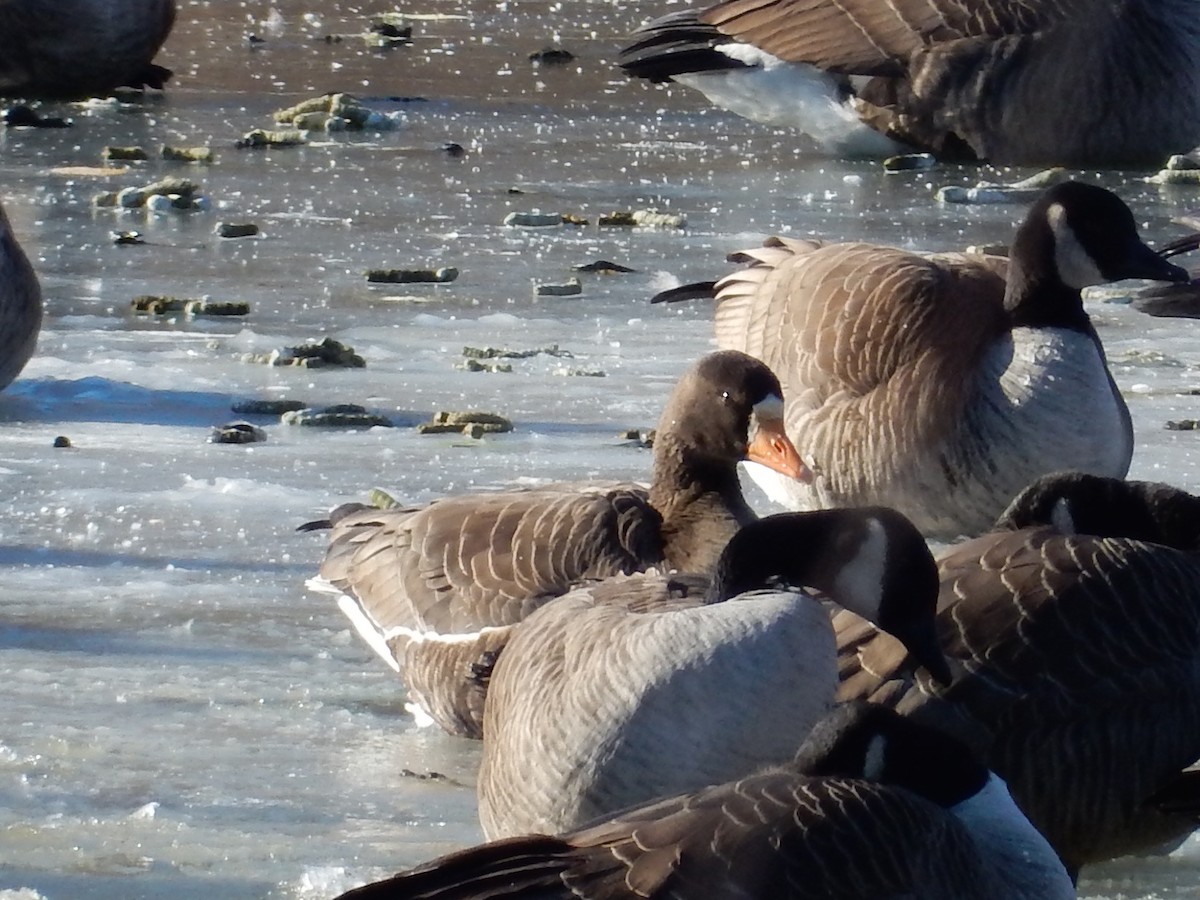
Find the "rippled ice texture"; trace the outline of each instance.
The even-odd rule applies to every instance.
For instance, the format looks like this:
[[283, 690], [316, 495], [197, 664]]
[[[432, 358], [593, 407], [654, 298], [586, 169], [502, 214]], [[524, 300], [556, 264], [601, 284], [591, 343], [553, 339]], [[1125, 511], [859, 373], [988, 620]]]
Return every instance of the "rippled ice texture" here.
[[[663, 395], [683, 367], [711, 346], [706, 308], [649, 308], [645, 299], [660, 286], [719, 275], [724, 254], [775, 230], [872, 239], [931, 249], [1006, 240], [1021, 209], [937, 207], [931, 187], [976, 178], [970, 169], [884, 177], [877, 166], [814, 160], [797, 138], [705, 109], [692, 94], [629, 84], [610, 64], [625, 33], [665, 7], [663, 0], [404, 4], [417, 32], [412, 46], [374, 52], [355, 36], [388, 3], [182, 2], [178, 26], [161, 59], [178, 71], [169, 93], [139, 105], [54, 108], [76, 119], [72, 130], [0, 133], [0, 194], [44, 281], [48, 316], [37, 359], [0, 399], [0, 559], [6, 588], [0, 596], [0, 898], [317, 898], [478, 839], [472, 785], [479, 747], [413, 727], [398, 683], [351, 634], [334, 604], [303, 589], [324, 550], [321, 535], [295, 534], [294, 526], [378, 484], [409, 501], [539, 479], [645, 476], [649, 455], [618, 440], [620, 429], [653, 426]], [[1193, 323], [1151, 320], [1120, 304], [1093, 309], [1134, 416], [1140, 445], [1132, 474], [1200, 488], [1192, 433], [1164, 431], [1165, 419], [1195, 417], [1200, 379]], [[105, 144], [215, 146], [218, 163], [189, 171], [217, 204], [209, 214], [92, 212], [91, 194], [179, 171], [153, 161], [109, 179], [59, 172], [63, 166], [97, 166]], [[404, 120], [393, 134], [337, 137], [297, 150], [235, 151], [234, 140], [301, 96], [332, 89], [354, 90]], [[210, 427], [231, 420], [230, 399], [246, 396], [363, 403], [401, 426], [348, 433], [291, 428], [261, 420], [270, 440], [252, 447], [206, 444]], [[1192, 842], [1168, 860], [1116, 863], [1091, 872], [1086, 897], [1195, 897], [1200, 858]], [[687, 214], [686, 232], [504, 229], [501, 219], [516, 209], [599, 213], [648, 205]], [[327, 335], [349, 343], [368, 360], [363, 371], [307, 371], [243, 364], [239, 356]], [[143, 293], [249, 301], [253, 313], [243, 320], [135, 319], [128, 301]], [[514, 434], [482, 440], [418, 436], [411, 427], [441, 408], [493, 409], [517, 421]], [[1107, 173], [1156, 236], [1181, 233], [1168, 220], [1197, 201], [1189, 190], [1152, 188], [1123, 173]], [[533, 348], [553, 343], [576, 356], [515, 361], [513, 374], [468, 374], [457, 368], [464, 345]], [[582, 297], [534, 300], [532, 280], [564, 281], [574, 265], [603, 257], [638, 269], [632, 276], [585, 276]], [[365, 268], [452, 265], [463, 272], [453, 285], [372, 289]], [[578, 56], [571, 66], [537, 69], [526, 54], [559, 42]], [[212, 235], [217, 221], [258, 222], [263, 238], [223, 242]], [[114, 246], [112, 229], [141, 230], [145, 246]], [[605, 377], [565, 376], [563, 368], [600, 370]], [[447, 140], [467, 148], [461, 159], [440, 149]], [[74, 449], [51, 449], [56, 435], [69, 436]], [[267, 40], [251, 51], [247, 33]]]

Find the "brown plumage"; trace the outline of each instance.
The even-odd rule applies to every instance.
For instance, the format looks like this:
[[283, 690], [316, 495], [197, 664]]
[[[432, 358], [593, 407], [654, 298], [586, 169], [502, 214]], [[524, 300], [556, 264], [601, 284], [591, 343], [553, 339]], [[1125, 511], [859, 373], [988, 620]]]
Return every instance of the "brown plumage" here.
[[787, 761], [832, 702], [837, 683], [835, 648], [823, 598], [867, 617], [898, 637], [931, 672], [948, 680], [933, 634], [932, 613], [938, 586], [936, 568], [922, 536], [899, 514], [881, 507], [773, 515], [743, 526], [722, 552], [712, 583], [703, 592], [673, 583], [675, 576], [641, 573], [581, 587], [546, 605], [520, 624], [498, 660], [488, 691], [484, 722], [484, 750], [477, 782], [481, 823], [488, 837], [566, 830], [637, 803], [734, 779], [762, 766]]
[[1132, 425], [1078, 291], [1085, 285], [1131, 276], [1183, 282], [1188, 273], [1158, 257], [1140, 241], [1132, 214], [1114, 194], [1094, 186], [1069, 181], [1050, 189], [1032, 206], [1018, 230], [1008, 259], [960, 254], [924, 254], [860, 243], [833, 244], [776, 237], [738, 257], [750, 264], [716, 283], [715, 329], [719, 345], [763, 358], [785, 384], [787, 430], [817, 476], [810, 484], [764, 485], [776, 500], [794, 509], [880, 504], [900, 509], [930, 536], [949, 539], [986, 530], [1012, 496], [1037, 475], [1067, 467], [1118, 478], [1126, 473], [1132, 454]]
[[[446, 856], [411, 871], [343, 894], [342, 900], [553, 898], [592, 900], [697, 900], [716, 897], [771, 900], [868, 900], [899, 896], [943, 900], [1062, 900], [1075, 895], [1066, 873], [1046, 844], [1016, 810], [1000, 784], [958, 742], [866, 704], [839, 708], [822, 722], [791, 763], [696, 792], [652, 802], [557, 837], [534, 835], [497, 841]], [[983, 803], [993, 815], [993, 829], [976, 828], [968, 808]]]
[[27, 257], [14, 236], [4, 211], [0, 207], [0, 389], [4, 388], [16, 378], [34, 353], [43, 315], [42, 295], [36, 275]]
[[736, 464], [747, 457], [776, 467], [789, 478], [807, 475], [792, 445], [783, 434], [781, 392], [776, 378], [763, 363], [735, 351], [707, 355], [679, 381], [663, 413], [655, 439], [653, 482], [648, 490], [635, 485], [591, 487], [559, 486], [448, 498], [423, 507], [385, 510], [353, 508], [334, 517], [329, 547], [314, 586], [340, 594], [340, 605], [379, 654], [395, 668], [405, 670], [413, 700], [450, 732], [479, 737], [483, 695], [479, 673], [504, 640], [495, 629], [508, 627], [579, 582], [659, 566], [702, 572], [710, 568], [732, 533], [755, 515], [741, 495]]
[[[822, 140], [821, 125], [801, 101], [802, 77], [846, 107], [844, 115], [904, 145], [950, 157], [986, 159], [1001, 164], [1051, 163], [1076, 166], [1160, 163], [1170, 153], [1185, 152], [1200, 141], [1200, 33], [1190, 0], [1146, 0], [1134, 3], [1079, 0], [724, 0], [691, 16], [677, 14], [644, 25], [622, 64], [634, 74], [660, 81], [688, 74], [722, 72], [721, 78], [749, 77], [755, 70], [736, 49], [722, 50], [729, 43], [748, 45], [773, 56], [759, 65], [793, 66], [794, 79], [764, 82], [763, 88], [795, 91], [793, 125]], [[781, 94], [774, 103], [739, 101], [747, 115], [786, 121], [789, 97]], [[739, 93], [714, 84], [710, 95], [738, 98]], [[703, 83], [680, 79], [710, 94]]]
[[77, 99], [107, 95], [120, 86], [161, 88], [171, 72], [151, 62], [166, 39], [174, 22], [176, 7], [174, 0], [0, 0], [0, 96], [34, 99]]
[[1008, 784], [1014, 798], [1071, 868], [1179, 840], [1196, 826], [1195, 778], [1184, 773], [1200, 756], [1200, 556], [1165, 546], [1124, 538], [1062, 533], [1049, 526], [991, 533], [952, 548], [938, 559], [942, 582], [938, 619], [941, 644], [956, 674], [952, 686], [943, 689], [905, 674], [911, 666], [894, 640], [848, 613], [833, 617], [839, 644], [840, 698], [868, 698], [964, 738]]

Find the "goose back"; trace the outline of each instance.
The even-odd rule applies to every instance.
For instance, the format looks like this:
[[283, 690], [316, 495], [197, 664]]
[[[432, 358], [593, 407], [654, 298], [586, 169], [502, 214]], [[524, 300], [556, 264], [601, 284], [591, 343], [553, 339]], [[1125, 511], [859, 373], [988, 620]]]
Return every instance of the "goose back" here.
[[[562, 830], [650, 798], [731, 780], [760, 766], [787, 760], [831, 701], [837, 669], [827, 613], [808, 590], [763, 588], [766, 584], [807, 585], [883, 624], [912, 648], [932, 647], [933, 635], [924, 631], [936, 592], [936, 575], [925, 542], [911, 524], [890, 510], [865, 509], [773, 516], [747, 526], [726, 547], [706, 596], [680, 589], [670, 577], [645, 573], [580, 588], [541, 608], [520, 625], [494, 667], [484, 714], [484, 749], [478, 783], [481, 822], [488, 837]], [[924, 663], [940, 672], [940, 655], [916, 648]]]
[[12, 231], [4, 210], [0, 207], [0, 390], [12, 382], [22, 370], [35, 351], [43, 315], [42, 293], [34, 270]]
[[[532, 832], [555, 833], [650, 798], [728, 781], [761, 765], [789, 758], [829, 702], [836, 685], [834, 645], [825, 613], [815, 602], [800, 602], [789, 593], [754, 594], [736, 602], [634, 611], [624, 603], [611, 601], [627, 588], [623, 578], [565, 595], [523, 622], [499, 658], [489, 688], [484, 717], [484, 754], [479, 775], [480, 818], [486, 835], [496, 837]], [[671, 600], [665, 577], [643, 574], [631, 576], [636, 591], [655, 591], [664, 601]], [[786, 717], [763, 716], [762, 701], [790, 698]]]
[[0, 34], [4, 49], [0, 53], [0, 95], [36, 99], [77, 99], [106, 94], [121, 86], [161, 88], [170, 71], [152, 65], [152, 60], [172, 29], [176, 11], [175, 0], [3, 0], [0, 4]]
[[637, 571], [663, 561], [661, 515], [650, 505], [647, 490], [634, 486], [563, 486], [443, 498], [425, 507], [381, 509], [357, 506], [334, 518], [327, 554], [311, 587], [336, 595], [340, 606], [360, 635], [391, 668], [404, 674], [411, 709], [423, 722], [426, 715], [449, 733], [479, 738], [487, 683], [481, 676], [505, 642], [510, 628], [544, 603], [584, 581]]
[[[951, 386], [971, 385], [978, 361], [1008, 330], [1002, 307], [1005, 260], [956, 254], [929, 256], [867, 244], [840, 244], [772, 238], [760, 249], [739, 255], [751, 264], [720, 281], [714, 327], [719, 344], [759, 356], [788, 381], [786, 424], [809, 459], [817, 478], [809, 485], [768, 490], [774, 498], [793, 508], [821, 508], [876, 502], [904, 510], [927, 533], [960, 527], [928, 513], [937, 510], [912, 500], [943, 489], [945, 460], [962, 441], [965, 416], [973, 397]], [[995, 508], [976, 515], [982, 528], [994, 518]], [[971, 497], [959, 497], [950, 507], [972, 509]], [[978, 482], [963, 479], [957, 490], [970, 491]], [[1024, 477], [1005, 496], [1025, 483]]]
[[905, 654], [892, 639], [845, 612], [835, 615], [842, 699], [869, 698], [962, 737], [1007, 781], [1015, 800], [1071, 868], [1123, 854], [1146, 851], [1187, 834], [1195, 826], [1192, 817], [1167, 811], [1153, 799], [1169, 792], [1200, 753], [1200, 563], [1193, 554], [1128, 539], [1061, 534], [1049, 527], [988, 534], [950, 549], [938, 560], [942, 581], [938, 619], [941, 642], [956, 676], [951, 686], [942, 690], [923, 678], [898, 674]]

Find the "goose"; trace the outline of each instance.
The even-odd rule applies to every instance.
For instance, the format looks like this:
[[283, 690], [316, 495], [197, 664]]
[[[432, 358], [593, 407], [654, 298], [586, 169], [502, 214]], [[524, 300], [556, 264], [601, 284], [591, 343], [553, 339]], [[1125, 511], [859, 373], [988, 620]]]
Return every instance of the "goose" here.
[[1063, 534], [1084, 534], [1111, 537], [1123, 537], [1167, 546], [1186, 551], [1200, 551], [1200, 498], [1169, 484], [1146, 481], [1130, 481], [1071, 471], [1050, 473], [1034, 481], [1019, 494], [997, 520], [994, 530], [1015, 530], [1043, 525], [1051, 526]]
[[739, 779], [644, 804], [559, 836], [531, 835], [502, 840], [454, 853], [405, 873], [346, 892], [339, 900], [524, 897], [629, 900], [697, 900], [735, 896], [747, 900], [875, 900], [882, 897], [920, 897], [929, 900], [1068, 900], [1077, 894], [1055, 852], [1015, 806], [1001, 779], [986, 769], [961, 742], [869, 703], [840, 705], [819, 722], [793, 759]]
[[1, 0], [0, 5], [0, 31], [4, 44], [0, 57], [0, 96], [29, 99], [74, 100], [106, 95], [121, 86], [161, 88], [172, 72], [151, 62], [171, 31], [176, 12], [175, 0]]
[[[986, 531], [1011, 497], [1038, 475], [1065, 468], [1118, 477], [1126, 475], [1134, 449], [1131, 419], [1079, 294], [1083, 286], [1126, 278], [1186, 281], [1189, 273], [1158, 256], [1139, 239], [1132, 212], [1115, 194], [1096, 186], [1070, 181], [1049, 188], [1034, 202], [1016, 232], [1008, 258], [970, 254], [924, 254], [876, 245], [773, 238], [738, 257], [750, 264], [715, 283], [717, 345], [760, 357], [778, 374], [785, 389], [787, 430], [816, 476], [809, 484], [784, 484], [757, 471], [750, 473], [773, 499], [791, 510], [876, 504], [900, 509], [931, 537], [945, 541]], [[688, 285], [655, 299], [687, 299], [706, 287]]]
[[725, 0], [705, 9], [671, 14], [645, 24], [617, 60], [628, 74], [658, 83], [674, 80], [704, 93], [712, 102], [749, 118], [802, 131], [828, 154], [876, 157], [912, 150], [927, 151], [947, 159], [986, 160], [999, 164], [1053, 164], [1079, 167], [1160, 164], [1169, 154], [1186, 152], [1200, 143], [1200, 29], [1191, 0], [1149, 0], [1115, 4], [1102, 0], [1029, 0], [1020, 4], [993, 0], [895, 0], [886, 4], [865, 0]]
[[491, 671], [483, 722], [484, 742], [477, 786], [480, 819], [485, 835], [492, 839], [526, 833], [556, 833], [638, 803], [735, 779], [763, 766], [787, 761], [832, 701], [838, 678], [829, 615], [812, 590], [886, 628], [939, 680], [948, 676], [933, 641], [931, 615], [937, 592], [936, 568], [924, 539], [902, 515], [883, 507], [773, 515], [742, 526], [723, 550], [707, 592], [676, 588], [670, 576], [644, 573], [583, 586], [542, 607], [518, 626]]
[[[1188, 836], [1200, 820], [1200, 774], [1190, 768], [1200, 757], [1200, 558], [1195, 551], [1198, 519], [1192, 518], [1190, 531], [1176, 514], [1197, 500], [1161, 485], [1129, 485], [1068, 474], [1040, 482], [1005, 512], [998, 530], [950, 548], [940, 555], [939, 640], [954, 676], [947, 688], [908, 673], [912, 662], [892, 638], [849, 612], [839, 611], [832, 616], [839, 650], [840, 699], [868, 699], [962, 738], [1007, 783], [1017, 804], [1055, 849], [1073, 876], [1085, 865], [1124, 855], [1157, 852]], [[1125, 531], [1179, 544], [1184, 549], [1121, 535]], [[1107, 510], [1095, 501], [1106, 492], [1119, 506]], [[1111, 533], [1099, 535], [1078, 530], [1081, 526]]]
[[737, 351], [718, 351], [701, 358], [680, 380], [665, 405], [654, 441], [653, 479], [649, 490], [636, 485], [559, 486], [447, 497], [420, 508], [375, 509], [352, 504], [301, 528], [332, 527], [329, 545], [312, 588], [333, 594], [362, 637], [395, 671], [404, 673], [412, 705], [452, 734], [479, 738], [484, 694], [476, 669], [486, 667], [507, 638], [508, 627], [579, 582], [659, 566], [702, 572], [710, 570], [731, 534], [756, 516], [742, 495], [736, 465], [743, 459], [772, 467], [788, 478], [810, 477], [782, 426], [783, 397], [776, 376], [761, 362]]
[[0, 391], [12, 382], [19, 374], [34, 353], [43, 315], [42, 295], [38, 280], [32, 266], [13, 233], [5, 211], [0, 206]]

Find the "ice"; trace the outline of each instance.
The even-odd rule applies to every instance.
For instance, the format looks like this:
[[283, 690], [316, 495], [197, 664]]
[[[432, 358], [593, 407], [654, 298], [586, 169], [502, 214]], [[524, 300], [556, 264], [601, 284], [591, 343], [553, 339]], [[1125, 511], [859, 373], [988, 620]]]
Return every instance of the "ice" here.
[[[540, 46], [548, 3], [468, 2], [463, 15], [420, 18], [414, 46], [384, 53], [313, 38], [355, 32], [390, 4], [356, 4], [303, 24], [315, 5], [282, 0], [272, 6], [185, 2], [163, 60], [179, 73], [165, 97], [135, 107], [53, 108], [78, 120], [66, 132], [9, 130], [0, 135], [0, 197], [44, 284], [48, 314], [37, 357], [0, 398], [0, 671], [6, 686], [0, 721], [0, 900], [331, 897], [353, 885], [477, 841], [473, 785], [480, 747], [415, 726], [399, 681], [354, 634], [333, 600], [304, 588], [322, 556], [325, 536], [294, 529], [378, 485], [409, 503], [450, 493], [583, 478], [647, 478], [651, 455], [617, 438], [623, 429], [652, 427], [677, 374], [713, 345], [707, 304], [647, 305], [661, 288], [723, 275], [726, 255], [777, 229], [941, 249], [1006, 240], [1020, 210], [939, 208], [926, 181], [883, 175], [875, 165], [805, 159], [792, 136], [709, 110], [687, 92], [651, 90], [615, 75], [608, 61], [649, 8], [591, 0], [562, 5], [552, 19], [580, 63], [562, 72], [523, 66], [520, 55]], [[1200, 362], [1195, 322], [1150, 320], [1127, 304], [1092, 305], [1138, 432], [1133, 474], [1200, 489], [1196, 434], [1165, 430], [1167, 419], [1194, 418]], [[104, 145], [163, 144], [216, 147], [217, 164], [186, 169], [217, 202], [215, 212], [153, 216], [92, 211], [89, 197], [110, 182], [49, 174], [56, 166], [95, 164]], [[232, 141], [302, 95], [349, 86], [407, 120], [403, 129], [264, 154], [233, 150]], [[237, 419], [230, 402], [246, 397], [299, 398], [316, 405], [355, 401], [390, 417], [398, 427], [324, 432], [252, 416], [269, 439], [253, 446], [208, 444], [210, 428]], [[1112, 863], [1083, 885], [1085, 897], [1191, 897], [1200, 878], [1200, 848], [1191, 841], [1166, 861]], [[553, 234], [515, 234], [499, 225], [508, 212], [538, 208], [584, 214], [652, 207], [688, 213], [686, 232], [556, 228]], [[252, 366], [239, 357], [329, 335], [366, 357], [366, 369], [339, 371]], [[252, 313], [239, 320], [135, 317], [128, 302], [143, 293], [248, 300]], [[481, 439], [418, 436], [412, 427], [442, 408], [498, 411], [516, 421], [514, 433]], [[1127, 196], [1158, 240], [1180, 233], [1169, 221], [1192, 197], [1107, 175], [1104, 180]], [[575, 357], [514, 359], [510, 376], [459, 370], [463, 346], [527, 349], [557, 345]], [[367, 287], [367, 267], [457, 265], [452, 285]], [[598, 258], [637, 268], [633, 275], [585, 275], [581, 298], [534, 299], [531, 281], [564, 279]], [[211, 233], [216, 220], [258, 221], [265, 239], [223, 243]], [[146, 246], [114, 247], [108, 233], [115, 228], [142, 230]], [[145, 183], [167, 169], [152, 161], [111, 183]], [[973, 182], [978, 170], [946, 167], [921, 179]], [[555, 375], [562, 366], [604, 370], [604, 379]], [[268, 38], [259, 52], [243, 46], [248, 29]], [[451, 139], [469, 150], [458, 160], [439, 149]]]

